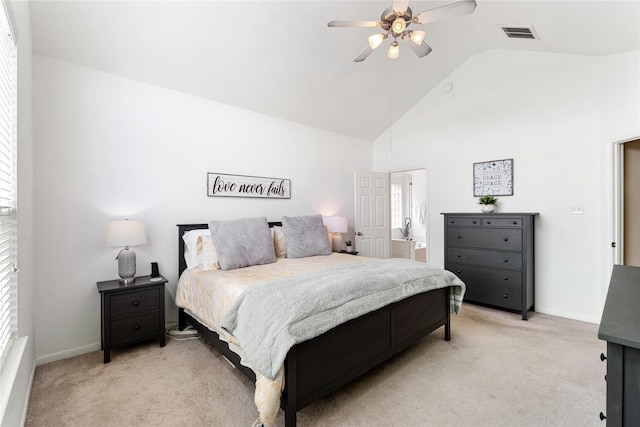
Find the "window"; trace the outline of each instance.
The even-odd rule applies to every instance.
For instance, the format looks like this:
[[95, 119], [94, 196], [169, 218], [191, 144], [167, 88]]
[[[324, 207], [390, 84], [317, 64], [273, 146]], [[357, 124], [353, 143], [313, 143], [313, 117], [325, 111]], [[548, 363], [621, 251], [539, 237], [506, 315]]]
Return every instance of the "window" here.
[[402, 219], [403, 215], [402, 204], [402, 185], [398, 184], [391, 184], [391, 228], [403, 228]]
[[17, 206], [16, 181], [17, 98], [17, 50], [8, 15], [4, 7], [0, 7], [0, 366], [4, 365], [5, 358], [8, 353], [12, 340], [17, 337], [17, 231], [16, 210]]

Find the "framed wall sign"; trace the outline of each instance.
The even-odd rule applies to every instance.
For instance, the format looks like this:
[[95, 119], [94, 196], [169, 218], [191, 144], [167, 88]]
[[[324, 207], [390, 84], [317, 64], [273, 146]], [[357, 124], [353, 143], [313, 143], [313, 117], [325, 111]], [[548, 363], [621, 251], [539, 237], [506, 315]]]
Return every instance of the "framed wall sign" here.
[[257, 198], [286, 199], [291, 199], [291, 183], [290, 179], [261, 177], [213, 173], [207, 173], [207, 195], [213, 197], [234, 197]]
[[473, 163], [474, 189], [474, 197], [479, 197], [487, 195], [496, 196], [509, 196], [513, 195], [513, 159], [505, 159], [492, 161]]

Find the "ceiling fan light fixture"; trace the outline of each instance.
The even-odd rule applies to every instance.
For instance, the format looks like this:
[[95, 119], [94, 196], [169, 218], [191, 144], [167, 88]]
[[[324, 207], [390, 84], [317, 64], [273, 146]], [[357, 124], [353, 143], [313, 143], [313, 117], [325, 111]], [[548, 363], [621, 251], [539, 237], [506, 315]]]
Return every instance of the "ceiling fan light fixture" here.
[[384, 41], [385, 37], [384, 34], [379, 33], [369, 36], [368, 40], [369, 44], [372, 49], [375, 49], [380, 46], [380, 44]]
[[407, 24], [405, 20], [401, 17], [397, 17], [393, 22], [391, 27], [394, 34], [401, 34], [406, 28]]
[[399, 56], [399, 47], [397, 41], [393, 41], [390, 46], [387, 54], [388, 58], [393, 59], [397, 59]]
[[412, 31], [410, 36], [410, 40], [417, 45], [421, 45], [424, 40], [426, 33], [427, 32], [419, 30], [416, 30]]

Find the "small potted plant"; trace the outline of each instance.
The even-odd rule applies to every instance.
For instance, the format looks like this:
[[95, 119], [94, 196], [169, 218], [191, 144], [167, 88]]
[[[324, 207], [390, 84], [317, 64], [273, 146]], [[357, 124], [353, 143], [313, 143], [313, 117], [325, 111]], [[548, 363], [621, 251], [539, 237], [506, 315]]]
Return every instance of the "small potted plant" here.
[[352, 241], [348, 240], [345, 241], [346, 252], [352, 252]]
[[497, 199], [493, 196], [486, 195], [481, 197], [480, 196], [479, 203], [481, 205], [481, 209], [483, 213], [493, 213], [496, 208], [497, 203]]

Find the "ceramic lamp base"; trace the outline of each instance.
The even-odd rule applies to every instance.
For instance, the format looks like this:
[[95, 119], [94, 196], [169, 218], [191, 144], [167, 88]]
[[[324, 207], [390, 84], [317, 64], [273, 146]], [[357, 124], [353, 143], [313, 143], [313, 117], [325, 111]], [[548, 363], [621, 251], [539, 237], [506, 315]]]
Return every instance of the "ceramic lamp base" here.
[[117, 257], [118, 263], [118, 274], [120, 277], [119, 283], [123, 284], [129, 284], [135, 281], [134, 277], [136, 272], [136, 256], [135, 252], [127, 247], [126, 247], [120, 251]]

